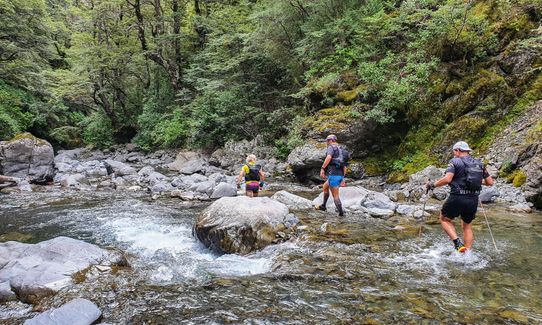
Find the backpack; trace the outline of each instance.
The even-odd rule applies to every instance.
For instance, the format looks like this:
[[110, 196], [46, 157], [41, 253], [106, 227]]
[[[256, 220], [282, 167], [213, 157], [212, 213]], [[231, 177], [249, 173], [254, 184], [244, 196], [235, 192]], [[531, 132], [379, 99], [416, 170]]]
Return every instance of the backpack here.
[[350, 154], [348, 150], [345, 148], [338, 146], [334, 149], [334, 153], [332, 158], [331, 163], [336, 165], [338, 169], [339, 168], [344, 167], [349, 165]]
[[256, 165], [247, 164], [246, 166], [249, 168], [249, 173], [247, 174], [245, 174], [245, 181], [260, 181], [260, 173], [261, 166], [256, 164]]
[[476, 159], [470, 160], [460, 159], [464, 165], [465, 169], [465, 190], [475, 192], [480, 192], [482, 188], [483, 174], [484, 173], [483, 169], [483, 165], [480, 160]]

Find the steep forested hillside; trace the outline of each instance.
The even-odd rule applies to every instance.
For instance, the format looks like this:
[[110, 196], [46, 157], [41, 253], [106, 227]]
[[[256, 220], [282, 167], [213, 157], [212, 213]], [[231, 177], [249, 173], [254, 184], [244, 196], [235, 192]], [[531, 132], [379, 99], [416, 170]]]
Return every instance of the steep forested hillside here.
[[[62, 148], [91, 144], [102, 147], [132, 141], [149, 150], [168, 147], [215, 148], [228, 140], [249, 139], [259, 134], [276, 147], [277, 155], [284, 158], [296, 145], [332, 132], [352, 148], [355, 158], [363, 161], [368, 174], [392, 172], [392, 180], [402, 180], [406, 174], [445, 159], [450, 144], [459, 139], [470, 141], [477, 150], [486, 151], [497, 134], [542, 96], [542, 0], [437, 1], [335, 0], [229, 0], [0, 0], [0, 139], [6, 139], [25, 129], [46, 138]], [[541, 140], [538, 132], [531, 141]]]

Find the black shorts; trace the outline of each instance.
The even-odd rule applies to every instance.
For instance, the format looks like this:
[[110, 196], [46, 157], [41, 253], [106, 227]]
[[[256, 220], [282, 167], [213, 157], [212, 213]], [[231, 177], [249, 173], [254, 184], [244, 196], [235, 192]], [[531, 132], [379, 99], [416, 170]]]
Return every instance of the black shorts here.
[[460, 216], [463, 221], [468, 224], [474, 220], [478, 205], [478, 195], [461, 195], [451, 194], [445, 202], [441, 209], [442, 215], [449, 219], [453, 219]]

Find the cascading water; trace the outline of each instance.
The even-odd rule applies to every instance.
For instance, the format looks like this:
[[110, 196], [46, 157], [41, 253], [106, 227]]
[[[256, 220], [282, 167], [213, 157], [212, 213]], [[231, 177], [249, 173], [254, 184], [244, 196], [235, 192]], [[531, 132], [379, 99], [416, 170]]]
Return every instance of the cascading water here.
[[[395, 222], [349, 216], [345, 219], [314, 212], [300, 215], [301, 221], [313, 230], [290, 242], [271, 246], [259, 252], [246, 256], [213, 254], [192, 237], [192, 226], [196, 215], [204, 206], [187, 207], [172, 199], [151, 200], [144, 196], [104, 193], [64, 193], [53, 192], [3, 196], [0, 205], [1, 233], [22, 233], [32, 235], [31, 243], [62, 235], [124, 250], [132, 267], [112, 272], [91, 271], [83, 281], [42, 302], [42, 307], [57, 306], [74, 297], [83, 297], [96, 302], [102, 311], [105, 322], [123, 324], [157, 323], [162, 324], [239, 323], [269, 324], [344, 323], [416, 323], [430, 320], [441, 323], [542, 323], [542, 310], [539, 266], [542, 258], [537, 252], [542, 248], [542, 220], [539, 214], [513, 216], [497, 208], [490, 214], [500, 251], [495, 251], [482, 219], [475, 220], [476, 250], [464, 255], [453, 252], [451, 244], [444, 236], [439, 225], [430, 225], [419, 238], [417, 230], [410, 235], [394, 229]], [[34, 314], [29, 306], [17, 301], [0, 305], [0, 323], [10, 324], [21, 322]], [[331, 225], [325, 234], [319, 230], [324, 221]]]

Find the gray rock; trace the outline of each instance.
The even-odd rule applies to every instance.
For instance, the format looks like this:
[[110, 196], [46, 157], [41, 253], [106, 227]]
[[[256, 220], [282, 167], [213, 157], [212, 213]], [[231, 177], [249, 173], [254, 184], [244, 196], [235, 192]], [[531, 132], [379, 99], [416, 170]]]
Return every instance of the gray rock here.
[[523, 213], [531, 213], [532, 211], [532, 209], [528, 204], [524, 203], [519, 203], [506, 208], [510, 211], [512, 212]]
[[61, 186], [66, 187], [76, 187], [82, 184], [88, 185], [89, 184], [88, 180], [85, 175], [81, 174], [76, 174], [72, 175], [65, 175], [60, 181]]
[[186, 151], [182, 151], [177, 154], [176, 160], [168, 165], [169, 169], [174, 171], [178, 171], [184, 174], [193, 174], [202, 171], [206, 165], [208, 165], [202, 154], [196, 152]]
[[143, 178], [138, 179], [143, 183], [148, 183], [152, 186], [156, 185], [157, 184], [162, 183], [168, 180], [168, 178], [164, 175], [160, 173], [156, 172], [152, 172], [148, 177], [141, 179]]
[[193, 230], [197, 238], [206, 246], [219, 253], [231, 253], [246, 254], [264, 247], [274, 242], [277, 238], [277, 233], [285, 228], [286, 219], [289, 213], [287, 207], [281, 203], [266, 197], [251, 198], [243, 196], [237, 197], [224, 197], [214, 202], [199, 215]]
[[170, 193], [171, 197], [177, 197], [184, 201], [192, 201], [197, 200], [195, 193], [191, 192], [187, 192], [179, 190], [174, 190]]
[[54, 176], [54, 154], [52, 146], [46, 141], [38, 138], [29, 133], [18, 134], [13, 140], [0, 142], [0, 175], [12, 176], [22, 178], [27, 178], [33, 183], [45, 183], [53, 180]]
[[102, 177], [108, 175], [107, 167], [106, 163], [95, 160], [90, 160], [92, 161], [88, 161], [81, 163], [79, 163], [72, 167], [72, 171], [79, 173], [84, 174], [89, 177]]
[[394, 215], [394, 210], [388, 209], [383, 209], [372, 207], [371, 208], [367, 208], [367, 212], [373, 217], [380, 218], [388, 218]]
[[202, 193], [204, 193], [208, 195], [211, 195], [215, 186], [215, 183], [211, 181], [203, 181], [205, 182], [201, 182], [193, 184], [189, 189], [192, 191]]
[[[348, 209], [360, 209], [362, 202], [364, 202], [370, 191], [362, 187], [356, 187], [344, 187], [340, 188], [339, 194], [343, 208]], [[325, 207], [330, 211], [335, 211], [335, 206], [331, 194]], [[323, 193], [320, 193], [318, 197], [313, 200], [313, 205], [318, 205], [322, 204], [323, 200]]]
[[208, 181], [208, 179], [206, 176], [199, 174], [194, 174], [190, 175], [185, 175], [178, 177], [173, 180], [171, 184], [175, 187], [186, 189], [190, 188], [193, 185], [197, 183]]
[[291, 167], [292, 171], [298, 179], [302, 180], [318, 178], [320, 168], [325, 158], [326, 154], [325, 145], [321, 147], [312, 143], [308, 143], [304, 145], [296, 148], [289, 154], [287, 161]]
[[[245, 163], [245, 160], [248, 154], [252, 154], [256, 155], [259, 164], [263, 165], [262, 161], [266, 160], [274, 152], [273, 148], [266, 146], [263, 136], [259, 135], [249, 141], [248, 140], [236, 141], [227, 141], [223, 148], [218, 149], [213, 153], [209, 159], [209, 164], [229, 170], [229, 171], [238, 172], [240, 165]], [[266, 171], [270, 171], [270, 169], [266, 169]], [[273, 167], [269, 165], [268, 167]]]
[[236, 196], [237, 194], [237, 188], [234, 186], [230, 184], [224, 182], [217, 184], [214, 188], [210, 197], [212, 199], [214, 199], [224, 197], [229, 197]]
[[9, 282], [10, 286], [20, 300], [24, 302], [36, 303], [42, 298], [53, 294], [72, 283], [72, 275], [86, 269], [92, 265], [106, 263], [118, 263], [117, 257], [95, 245], [66, 237], [58, 237], [35, 244], [25, 244], [11, 241], [4, 243], [0, 243], [0, 278], [0, 282]]
[[213, 173], [208, 176], [208, 180], [213, 181], [217, 184], [224, 182], [227, 182], [227, 178], [225, 174], [224, 176], [224, 173], [216, 172], [214, 173]]
[[137, 172], [138, 175], [143, 177], [147, 177], [156, 170], [152, 167], [150, 166], [146, 166], [142, 168]]
[[398, 205], [396, 211], [398, 214], [403, 215], [409, 216], [413, 215], [416, 209], [416, 206], [408, 205]]
[[365, 207], [369, 209], [375, 208], [381, 210], [388, 210], [395, 211], [396, 205], [388, 196], [383, 193], [372, 191], [370, 191], [361, 204]]
[[110, 167], [117, 176], [119, 176], [132, 175], [137, 173], [136, 169], [126, 164], [119, 161], [111, 160], [105, 160], [105, 165]]
[[154, 193], [159, 193], [168, 192], [173, 190], [173, 186], [171, 184], [167, 183], [155, 183], [151, 188], [151, 192]]
[[299, 219], [298, 217], [291, 213], [289, 213], [286, 217], [284, 224], [286, 227], [287, 228], [291, 228], [299, 224]]
[[15, 300], [17, 299], [15, 294], [11, 289], [11, 287], [9, 281], [0, 281], [0, 302], [10, 301]]
[[65, 304], [58, 308], [52, 309], [42, 313], [24, 322], [24, 325], [88, 325], [92, 324], [100, 318], [101, 312], [95, 304], [87, 299], [77, 298]]
[[499, 191], [497, 187], [496, 186], [486, 187], [484, 186], [479, 196], [479, 200], [480, 199], [482, 203], [487, 203], [494, 202], [497, 197], [499, 197]]
[[139, 150], [140, 149], [138, 145], [137, 144], [129, 143], [128, 142], [125, 147], [128, 152], [134, 152]]
[[295, 195], [283, 190], [275, 193], [271, 198], [286, 205], [290, 210], [308, 210], [313, 209], [313, 203], [309, 200], [299, 196]]
[[[402, 185], [402, 190], [409, 194], [405, 195], [405, 196], [411, 199], [419, 199], [426, 193], [426, 189], [425, 185], [428, 180], [435, 181], [443, 177], [444, 175], [445, 169], [438, 168], [434, 166], [428, 166], [420, 172], [410, 175], [408, 183]], [[449, 186], [435, 188], [431, 193], [432, 197], [433, 197], [439, 200], [444, 200], [448, 196], [449, 190]]]

